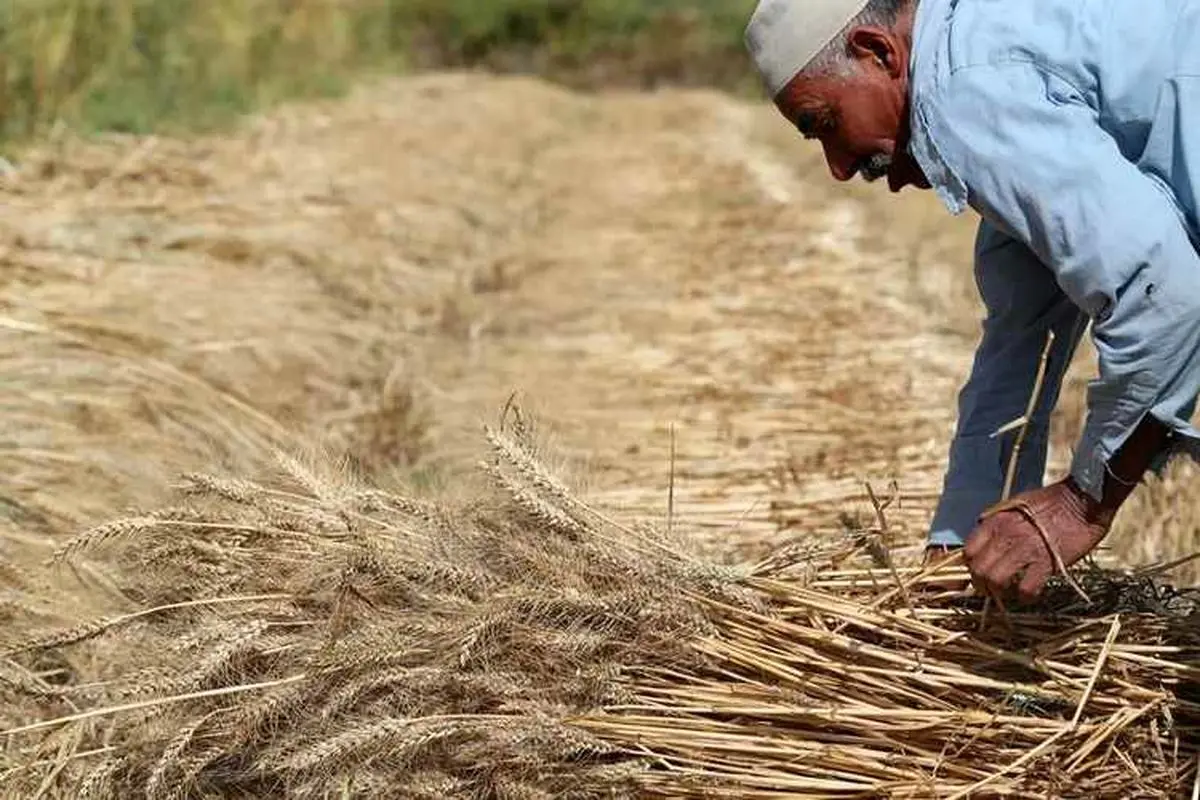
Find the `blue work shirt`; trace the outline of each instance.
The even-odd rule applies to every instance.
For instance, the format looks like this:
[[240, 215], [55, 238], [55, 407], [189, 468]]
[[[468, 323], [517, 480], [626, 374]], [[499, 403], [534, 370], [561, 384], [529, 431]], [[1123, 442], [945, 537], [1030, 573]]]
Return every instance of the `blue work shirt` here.
[[997, 429], [1025, 415], [1048, 330], [1058, 334], [1046, 375], [1043, 398], [1026, 433], [1013, 494], [1041, 486], [1046, 464], [1048, 423], [1069, 361], [1089, 322], [1099, 361], [1099, 376], [1088, 386], [1088, 419], [1071, 461], [1070, 474], [1093, 497], [1100, 498], [1110, 459], [1147, 414], [1173, 429], [1171, 451], [1200, 456], [1200, 436], [1190, 423], [1200, 385], [1200, 258], [1197, 253], [1200, 180], [1200, 0], [921, 0], [916, 13], [910, 74], [912, 138], [909, 149], [942, 201], [955, 214], [973, 207], [982, 217], [975, 246], [975, 272], [986, 313], [972, 371], [959, 396], [959, 416], [942, 493], [929, 533], [930, 544], [962, 544], [986, 508], [1000, 499], [1015, 432], [992, 438]]

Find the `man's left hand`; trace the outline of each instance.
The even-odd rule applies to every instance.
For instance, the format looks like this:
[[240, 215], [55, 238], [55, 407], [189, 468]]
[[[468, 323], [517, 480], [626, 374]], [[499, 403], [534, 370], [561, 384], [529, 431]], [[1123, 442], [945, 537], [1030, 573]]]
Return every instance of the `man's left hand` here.
[[1018, 495], [989, 509], [966, 543], [964, 558], [977, 589], [985, 594], [1001, 596], [1015, 583], [1020, 601], [1030, 602], [1040, 595], [1048, 578], [1057, 571], [1056, 561], [1050, 549], [1054, 548], [1065, 567], [1069, 567], [1094, 550], [1107, 534], [1112, 522], [1112, 515], [1098, 511], [1096, 505], [1086, 493], [1069, 479]]

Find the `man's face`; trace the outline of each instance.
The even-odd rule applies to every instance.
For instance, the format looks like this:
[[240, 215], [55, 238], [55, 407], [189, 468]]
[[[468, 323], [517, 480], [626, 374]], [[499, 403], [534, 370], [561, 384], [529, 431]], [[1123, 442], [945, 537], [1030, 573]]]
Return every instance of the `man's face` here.
[[775, 102], [780, 111], [806, 138], [820, 140], [833, 178], [845, 182], [858, 174], [870, 182], [886, 176], [892, 192], [897, 192], [908, 184], [928, 189], [929, 185], [908, 152], [908, 48], [905, 40], [897, 31], [864, 26], [851, 32], [848, 41], [852, 59], [848, 74], [800, 75], [780, 93]]

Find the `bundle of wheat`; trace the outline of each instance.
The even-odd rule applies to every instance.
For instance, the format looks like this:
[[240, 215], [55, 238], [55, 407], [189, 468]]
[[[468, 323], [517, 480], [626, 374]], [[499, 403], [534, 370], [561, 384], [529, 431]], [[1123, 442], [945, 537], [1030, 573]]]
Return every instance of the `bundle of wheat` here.
[[882, 570], [859, 568], [861, 541], [834, 552], [793, 547], [762, 563], [732, 569], [703, 563], [661, 532], [629, 529], [583, 503], [535, 457], [534, 435], [519, 413], [514, 423], [489, 432], [490, 457], [481, 471], [492, 487], [453, 504], [409, 500], [285, 458], [282, 472], [255, 482], [196, 475], [184, 482], [181, 506], [107, 524], [63, 546], [60, 563], [81, 564], [104, 557], [117, 588], [141, 605], [128, 614], [68, 629], [38, 632], [30, 611], [0, 657], [0, 793], [15, 796], [128, 797], [591, 797], [606, 796], [851, 797], [1080, 796], [1122, 798], [1177, 796], [1195, 776], [1200, 638], [1196, 597], [1162, 587], [1149, 576], [1078, 575], [1087, 603], [1058, 585], [1040, 608], [979, 611], [968, 597], [924, 588], [945, 577], [891, 564]]
[[1200, 642], [1196, 600], [1140, 579], [1121, 583], [1114, 575], [1095, 574], [1090, 582], [1106, 595], [1107, 608], [1092, 606], [1069, 611], [1059, 601], [1038, 612], [1011, 613], [979, 632], [980, 613], [936, 603], [917, 608], [887, 608], [876, 591], [853, 599], [843, 594], [861, 575], [833, 573], [805, 585], [768, 576], [748, 582], [770, 600], [767, 615], [698, 597], [712, 612], [721, 633], [692, 645], [711, 659], [702, 672], [679, 676], [652, 667], [631, 677], [638, 698], [630, 705], [579, 722], [585, 729], [654, 753], [670, 768], [654, 775], [650, 783], [671, 796], [694, 795], [715, 784], [738, 796], [861, 797], [975, 797], [999, 795], [1061, 797], [1176, 797], [1192, 768], [1200, 706], [1195, 689]]

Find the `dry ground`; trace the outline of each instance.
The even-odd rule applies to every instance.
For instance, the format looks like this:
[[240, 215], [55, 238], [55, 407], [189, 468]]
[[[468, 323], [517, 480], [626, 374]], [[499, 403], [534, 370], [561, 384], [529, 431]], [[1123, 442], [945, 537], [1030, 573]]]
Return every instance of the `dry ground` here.
[[[950, 219], [932, 197], [832, 183], [815, 148], [793, 137], [772, 111], [706, 92], [578, 95], [535, 81], [449, 74], [383, 82], [337, 102], [289, 108], [254, 120], [227, 138], [188, 140], [49, 141], [0, 179], [0, 341], [6, 425], [0, 443], [0, 579], [10, 572], [14, 590], [0, 594], [0, 623], [71, 622], [129, 606], [106, 586], [103, 567], [86, 567], [90, 589], [36, 566], [69, 536], [131, 508], [157, 502], [180, 472], [257, 470], [279, 448], [319, 438], [328, 451], [378, 481], [449, 486], [471, 465], [480, 428], [517, 392], [589, 482], [588, 499], [625, 517], [664, 520], [673, 494], [673, 524], [715, 558], [738, 559], [874, 519], [864, 485], [894, 500], [886, 515], [897, 547], [914, 556], [937, 494], [954, 417], [954, 394], [969, 365], [979, 317], [969, 275], [973, 219]], [[1200, 525], [1187, 468], [1133, 502], [1111, 544], [1130, 566], [1186, 555], [1200, 543]], [[1084, 352], [1055, 422], [1054, 471], [1066, 464], [1090, 364]]]
[[[950, 219], [928, 195], [889, 196], [883, 187], [837, 186], [828, 178], [816, 148], [795, 138], [773, 111], [703, 92], [577, 96], [534, 81], [445, 75], [390, 82], [363, 89], [347, 101], [288, 109], [251, 122], [234, 137], [184, 142], [153, 139], [50, 143], [5, 180], [0, 246], [8, 432], [0, 494], [11, 507], [12, 534], [29, 546], [151, 496], [180, 467], [234, 462], [226, 418], [204, 408], [197, 392], [222, 393], [227, 414], [263, 414], [251, 428], [272, 442], [315, 431], [374, 471], [396, 467], [430, 478], [464, 463], [460, 448], [515, 390], [538, 409], [570, 455], [583, 458], [598, 498], [640, 516], [666, 514], [674, 426], [676, 519], [724, 553], [840, 526], [842, 514], [872, 515], [863, 482], [898, 499], [889, 520], [902, 543], [919, 539], [939, 486], [957, 386], [965, 373], [978, 326], [969, 259], [973, 218]], [[1189, 515], [1176, 515], [1112, 540], [1139, 562], [1184, 551], [1197, 537]], [[1084, 362], [1062, 404], [1051, 468], [1061, 469], [1080, 416]]]
[[[674, 428], [675, 521], [726, 554], [872, 517], [864, 482], [882, 496], [899, 495], [888, 520], [903, 545], [918, 541], [937, 494], [957, 387], [966, 372], [978, 325], [968, 259], [974, 219], [951, 219], [929, 195], [889, 196], [883, 187], [837, 186], [828, 178], [816, 148], [795, 138], [772, 111], [701, 91], [579, 96], [534, 81], [445, 74], [366, 87], [348, 101], [291, 108], [251, 122], [234, 137], [184, 142], [155, 139], [49, 143], [5, 179], [0, 245], [7, 431], [1, 491], [22, 553], [156, 495], [179, 469], [237, 465], [254, 448], [232, 446], [234, 427], [277, 443], [316, 433], [372, 471], [400, 468], [407, 477], [447, 477], [466, 463], [479, 426], [517, 390], [557, 434], [564, 453], [583, 460], [597, 500], [641, 517], [666, 515]], [[1113, 545], [1138, 563], [1185, 553], [1198, 540], [1192, 517], [1162, 490], [1138, 505]], [[1058, 418], [1052, 469], [1061, 469], [1081, 414], [1086, 352]]]

